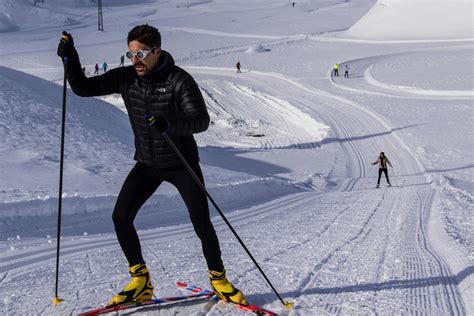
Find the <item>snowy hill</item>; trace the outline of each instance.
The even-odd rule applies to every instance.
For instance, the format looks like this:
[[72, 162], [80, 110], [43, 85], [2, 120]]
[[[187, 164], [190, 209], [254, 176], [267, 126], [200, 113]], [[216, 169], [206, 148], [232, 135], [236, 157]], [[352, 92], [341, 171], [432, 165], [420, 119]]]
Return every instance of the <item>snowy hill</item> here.
[[[0, 108], [1, 114], [0, 123], [4, 132], [4, 140], [0, 145], [2, 160], [0, 171], [9, 181], [1, 181], [0, 194], [3, 203], [34, 199], [48, 199], [57, 189], [62, 102], [62, 88], [55, 84], [24, 73], [0, 66]], [[101, 192], [106, 193], [110, 190], [115, 191], [117, 187], [109, 184], [107, 179], [122, 174], [133, 156], [133, 145], [130, 124], [126, 115], [115, 107], [100, 100], [79, 98], [69, 91], [67, 111], [66, 146], [65, 153], [66, 194], [70, 195], [76, 192], [86, 195], [94, 194], [101, 187]], [[11, 213], [3, 208], [0, 217], [6, 217], [14, 215], [27, 215], [20, 213]], [[42, 214], [51, 214], [52, 210], [38, 210]]]
[[474, 9], [472, 0], [453, 0], [449, 1], [435, 0], [383, 0], [377, 2], [369, 12], [348, 30], [337, 35], [339, 37], [356, 39], [379, 40], [389, 41], [392, 40], [441, 40], [464, 39], [472, 40], [474, 38], [473, 15]]
[[[52, 305], [55, 280], [57, 186], [63, 67], [55, 52], [62, 29], [71, 32], [88, 77], [94, 64], [107, 61], [113, 69], [126, 49], [126, 34], [132, 26], [147, 22], [160, 28], [164, 48], [172, 54], [177, 64], [191, 73], [200, 86], [213, 121], [208, 131], [196, 135], [206, 186], [283, 298], [296, 302], [291, 312], [284, 308], [213, 208], [210, 213], [219, 238], [229, 278], [244, 292], [248, 300], [285, 315], [334, 315], [374, 314], [473, 315], [474, 264], [473, 207], [473, 67], [472, 2], [459, 0], [446, 1], [398, 0], [314, 0], [288, 1], [262, 0], [116, 0], [103, 0], [105, 32], [97, 32], [97, 9], [91, 0], [46, 0], [35, 7], [29, 0], [4, 0], [0, 2], [0, 266], [0, 311], [7, 315], [42, 315], [75, 314], [104, 304], [128, 282], [127, 263], [116, 240], [111, 215], [118, 192], [134, 161], [130, 125], [119, 95], [81, 99], [68, 90], [68, 104], [59, 293], [66, 300], [57, 306]], [[135, 221], [157, 297], [178, 295], [174, 282], [182, 279], [208, 287], [207, 268], [185, 207], [175, 188], [165, 183], [141, 209]], [[139, 315], [206, 315], [239, 314], [231, 305], [197, 303], [138, 309], [130, 312]], [[380, 189], [376, 189], [378, 167], [371, 165], [383, 150], [394, 165], [389, 170], [391, 188], [382, 177]], [[340, 76], [333, 75], [332, 64], [340, 63]], [[235, 73], [236, 60], [242, 62], [242, 73]], [[349, 79], [342, 76], [347, 65]]]

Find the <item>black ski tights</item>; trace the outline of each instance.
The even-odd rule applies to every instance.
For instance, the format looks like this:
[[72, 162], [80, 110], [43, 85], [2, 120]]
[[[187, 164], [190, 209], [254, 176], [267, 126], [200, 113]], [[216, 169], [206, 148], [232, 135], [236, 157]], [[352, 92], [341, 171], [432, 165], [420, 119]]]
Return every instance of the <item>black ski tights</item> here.
[[379, 168], [379, 171], [377, 184], [380, 184], [380, 180], [381, 178], [382, 172], [384, 173], [388, 184], [390, 184], [390, 181], [388, 176], [388, 172], [387, 168]]
[[[150, 168], [138, 162], [131, 171], [125, 181], [118, 197], [112, 216], [118, 240], [130, 266], [144, 262], [139, 239], [133, 223], [139, 209], [156, 190], [163, 181], [169, 182], [177, 188], [187, 207], [195, 231], [201, 241], [204, 255], [209, 269], [217, 271], [223, 271], [223, 266], [218, 239], [210, 218], [208, 204], [206, 196], [189, 173], [185, 168], [173, 170], [159, 170]], [[198, 161], [191, 164], [192, 169], [204, 184], [203, 177]]]

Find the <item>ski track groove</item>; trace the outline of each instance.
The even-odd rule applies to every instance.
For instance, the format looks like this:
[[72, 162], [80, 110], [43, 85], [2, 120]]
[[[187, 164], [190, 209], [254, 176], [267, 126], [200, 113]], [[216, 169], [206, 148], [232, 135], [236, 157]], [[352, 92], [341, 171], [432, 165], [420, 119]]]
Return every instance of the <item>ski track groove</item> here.
[[464, 313], [463, 305], [459, 300], [459, 293], [450, 280], [453, 280], [452, 274], [449, 269], [443, 261], [430, 247], [426, 235], [427, 228], [425, 224], [425, 220], [428, 216], [433, 199], [433, 190], [431, 189], [425, 199], [422, 198], [419, 192], [418, 193], [420, 204], [419, 210], [420, 210], [419, 216], [420, 228], [418, 231], [418, 240], [423, 250], [427, 253], [425, 256], [432, 259], [437, 267], [434, 271], [429, 272], [440, 273], [440, 278], [442, 278], [444, 286], [443, 290], [446, 295], [450, 314], [460, 315]]
[[7, 270], [2, 276], [0, 279], [0, 283], [2, 283], [7, 277], [9, 272]]
[[[360, 245], [368, 236], [372, 231], [372, 223], [374, 216], [378, 215], [380, 207], [384, 201], [385, 203], [384, 194], [380, 199], [361, 225], [355, 225], [360, 229], [352, 234], [351, 236], [345, 236], [344, 241], [340, 244], [335, 245], [329, 254], [318, 262], [305, 276], [298, 286], [298, 292], [303, 293], [312, 289], [318, 288], [316, 285], [318, 278], [318, 272], [327, 266], [331, 262], [340, 260], [339, 253], [342, 253], [341, 258], [345, 258], [345, 253], [351, 253], [351, 249]], [[325, 301], [340, 305], [337, 300], [337, 293], [331, 294], [328, 292], [325, 297]], [[332, 313], [336, 310], [338, 311], [334, 313], [340, 313], [342, 308], [331, 305], [325, 305], [323, 309], [327, 312]], [[311, 302], [307, 301], [311, 298], [306, 295], [300, 296], [300, 301], [301, 301], [310, 306]], [[335, 299], [331, 299], [331, 297], [335, 297]]]
[[[377, 282], [381, 283], [382, 276], [381, 273], [381, 269], [385, 267], [387, 258], [387, 248], [389, 243], [388, 238], [389, 240], [389, 234], [385, 234], [384, 239], [382, 243], [384, 246], [382, 250], [381, 249], [381, 254], [377, 264], [378, 268], [376, 272], [375, 279]], [[397, 207], [399, 203], [398, 199], [392, 206], [385, 219], [383, 227], [386, 228], [390, 227], [394, 227], [391, 222], [393, 221], [394, 211]], [[378, 314], [377, 310], [380, 303], [380, 295], [377, 295], [377, 291], [375, 294], [376, 296], [375, 300], [377, 303], [374, 308], [374, 314]]]
[[[259, 207], [254, 207], [240, 211], [233, 212], [227, 216], [232, 225], [238, 226], [241, 225], [246, 225], [250, 222], [256, 222], [260, 220], [262, 216], [271, 216], [282, 211], [289, 205], [297, 205], [307, 200], [317, 199], [313, 192], [306, 192], [283, 197], [277, 207], [271, 203], [267, 203]], [[34, 250], [26, 252], [20, 255], [11, 256], [10, 258], [6, 257], [0, 268], [1, 272], [8, 271], [13, 275], [20, 269], [22, 273], [27, 269], [33, 269], [54, 259], [56, 255], [55, 248], [48, 251], [42, 250]], [[70, 245], [63, 242], [61, 249], [61, 256], [68, 258], [95, 253], [100, 251], [106, 247], [111, 247], [115, 249], [119, 249], [119, 245], [114, 236], [110, 236], [104, 241], [93, 240], [82, 243]], [[181, 225], [179, 229], [173, 228], [167, 228], [162, 231], [143, 231], [138, 233], [143, 245], [145, 241], [154, 240], [168, 240], [180, 237], [185, 237], [194, 236], [194, 230], [191, 224]], [[213, 221], [216, 231], [227, 228], [226, 223], [218, 218], [214, 218]], [[249, 212], [253, 216], [249, 218]]]
[[370, 213], [367, 219], [359, 231], [353, 236], [347, 240], [341, 245], [335, 247], [333, 251], [329, 254], [317, 264], [316, 264], [308, 275], [305, 280], [302, 281], [299, 287], [302, 291], [307, 290], [310, 286], [314, 284], [316, 280], [316, 275], [319, 270], [328, 262], [339, 252], [344, 248], [349, 246], [357, 240], [366, 238], [372, 228], [369, 225], [373, 217], [376, 215], [377, 211], [384, 201], [385, 192], [381, 199], [374, 209]]
[[292, 247], [284, 249], [280, 251], [273, 254], [271, 258], [270, 257], [268, 261], [269, 261], [288, 251], [289, 250], [294, 249], [298, 247], [300, 247], [313, 240], [316, 238], [319, 238], [331, 228], [337, 221], [339, 219], [348, 211], [350, 210], [350, 206], [347, 206], [334, 216], [334, 217], [330, 222], [323, 226], [322, 230], [316, 233], [314, 237], [313, 236], [304, 240], [300, 242], [296, 245]]

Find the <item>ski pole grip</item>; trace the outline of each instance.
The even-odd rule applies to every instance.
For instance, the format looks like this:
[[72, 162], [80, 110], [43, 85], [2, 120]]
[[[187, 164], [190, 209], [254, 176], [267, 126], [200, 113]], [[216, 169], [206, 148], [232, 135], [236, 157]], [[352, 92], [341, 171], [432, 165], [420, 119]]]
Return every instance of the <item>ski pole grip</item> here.
[[146, 120], [149, 126], [153, 126], [154, 125], [156, 121], [156, 117], [152, 115], [146, 114], [145, 113], [144, 117]]

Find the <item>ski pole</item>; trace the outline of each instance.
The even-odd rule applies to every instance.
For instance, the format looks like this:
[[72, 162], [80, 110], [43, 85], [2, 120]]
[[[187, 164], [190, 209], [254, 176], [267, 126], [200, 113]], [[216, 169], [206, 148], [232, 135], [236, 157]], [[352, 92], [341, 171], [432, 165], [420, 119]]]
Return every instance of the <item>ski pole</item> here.
[[61, 232], [61, 224], [62, 202], [63, 171], [64, 161], [65, 128], [66, 112], [66, 104], [67, 82], [67, 64], [68, 60], [65, 56], [63, 61], [64, 69], [63, 93], [62, 110], [61, 136], [60, 155], [60, 164], [59, 185], [58, 208], [57, 231], [57, 238], [56, 261], [55, 290], [55, 296], [53, 300], [54, 306], [65, 300], [58, 298], [59, 269], [60, 242]]
[[[292, 302], [284, 301], [279, 294], [257, 262], [235, 230], [209, 193], [208, 192], [203, 184], [192, 169], [184, 157], [174, 143], [166, 133], [165, 131], [161, 134], [167, 142], [173, 149], [183, 164], [194, 179], [200, 188], [206, 195], [236, 238], [239, 242], [258, 269], [272, 289], [278, 298], [287, 309], [291, 308], [294, 303]], [[146, 118], [151, 126], [156, 119], [152, 116]]]

